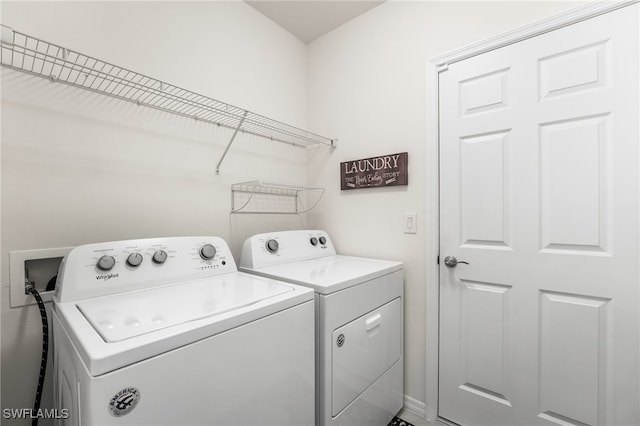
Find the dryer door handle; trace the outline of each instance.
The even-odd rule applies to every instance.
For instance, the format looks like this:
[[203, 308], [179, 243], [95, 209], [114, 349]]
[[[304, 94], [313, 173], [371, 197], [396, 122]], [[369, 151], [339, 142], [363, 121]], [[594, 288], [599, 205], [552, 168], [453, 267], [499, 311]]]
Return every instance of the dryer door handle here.
[[368, 332], [379, 326], [380, 326], [381, 322], [382, 316], [380, 313], [376, 313], [376, 314], [366, 319], [365, 322], [366, 331]]

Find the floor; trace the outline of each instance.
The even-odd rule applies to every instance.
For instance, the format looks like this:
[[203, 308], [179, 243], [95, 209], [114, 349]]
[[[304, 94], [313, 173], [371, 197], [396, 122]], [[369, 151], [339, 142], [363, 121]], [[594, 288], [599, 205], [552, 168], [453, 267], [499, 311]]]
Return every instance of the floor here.
[[416, 414], [411, 411], [403, 409], [398, 413], [398, 417], [416, 426], [446, 426], [439, 422], [432, 423], [428, 422], [425, 418], [420, 416]]
[[417, 415], [407, 410], [403, 409], [398, 413], [397, 417], [398, 417], [405, 421], [410, 423], [415, 426], [424, 426], [428, 425], [425, 418]]

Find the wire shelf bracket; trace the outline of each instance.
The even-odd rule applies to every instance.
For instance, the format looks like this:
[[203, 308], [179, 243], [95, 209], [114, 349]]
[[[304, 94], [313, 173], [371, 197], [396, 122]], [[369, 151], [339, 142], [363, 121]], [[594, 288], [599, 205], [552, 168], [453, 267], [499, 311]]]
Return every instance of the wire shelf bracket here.
[[4, 67], [48, 79], [53, 82], [61, 83], [86, 90], [162, 111], [232, 129], [234, 133], [216, 167], [216, 173], [219, 174], [220, 166], [236, 136], [240, 132], [299, 147], [322, 146], [336, 147], [337, 139], [328, 138], [214, 99], [171, 84], [43, 40], [14, 30], [8, 26], [0, 25], [0, 64]]
[[242, 126], [245, 120], [247, 115], [247, 110], [243, 115], [241, 120], [238, 125], [235, 129], [226, 148], [225, 149], [219, 161], [216, 166], [216, 173], [218, 176], [220, 168], [220, 167], [223, 161], [227, 154], [227, 153], [236, 137], [238, 132]]
[[[238, 183], [231, 185], [232, 196], [231, 205], [231, 214], [303, 214], [308, 212], [315, 208], [319, 203], [324, 193], [324, 188], [318, 187], [306, 187], [264, 182], [258, 180]], [[271, 203], [271, 209], [261, 209], [253, 210], [249, 208], [252, 202], [259, 203], [257, 199], [260, 195], [269, 198], [286, 199], [290, 199], [290, 202], [277, 205]], [[312, 198], [309, 206], [305, 206], [305, 198]]]

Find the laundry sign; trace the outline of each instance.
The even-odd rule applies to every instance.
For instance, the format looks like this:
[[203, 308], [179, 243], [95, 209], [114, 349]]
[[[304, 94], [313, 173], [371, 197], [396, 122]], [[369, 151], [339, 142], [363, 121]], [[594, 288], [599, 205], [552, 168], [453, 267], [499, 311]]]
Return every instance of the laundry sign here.
[[404, 185], [408, 184], [407, 164], [408, 162], [408, 152], [393, 154], [357, 160], [348, 161], [340, 163], [341, 190]]

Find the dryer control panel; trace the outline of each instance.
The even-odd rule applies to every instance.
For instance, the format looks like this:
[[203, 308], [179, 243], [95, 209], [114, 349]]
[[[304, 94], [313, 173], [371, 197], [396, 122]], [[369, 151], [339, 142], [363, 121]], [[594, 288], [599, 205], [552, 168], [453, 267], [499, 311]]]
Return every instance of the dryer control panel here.
[[253, 269], [258, 269], [270, 266], [279, 265], [304, 260], [314, 259], [329, 256], [336, 255], [336, 251], [331, 240], [325, 231], [317, 230], [296, 230], [267, 233], [255, 235], [246, 240], [243, 246], [240, 263], [241, 267]]
[[55, 298], [58, 302], [86, 299], [92, 297], [114, 294], [235, 272], [237, 269], [229, 248], [224, 239], [214, 236], [202, 237], [174, 237], [117, 241], [84, 245], [73, 248], [63, 260], [60, 267]]

